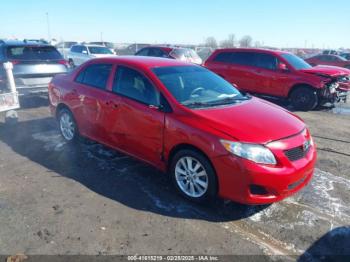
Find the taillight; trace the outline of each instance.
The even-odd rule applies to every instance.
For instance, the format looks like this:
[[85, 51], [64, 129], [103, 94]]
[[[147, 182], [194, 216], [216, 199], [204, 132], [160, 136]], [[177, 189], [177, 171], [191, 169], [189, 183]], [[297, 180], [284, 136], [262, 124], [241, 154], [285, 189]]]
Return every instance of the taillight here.
[[21, 62], [18, 60], [10, 60], [10, 62], [14, 65], [18, 64]]
[[68, 61], [64, 60], [64, 59], [60, 60], [59, 59], [58, 63], [64, 65], [68, 67], [69, 65]]

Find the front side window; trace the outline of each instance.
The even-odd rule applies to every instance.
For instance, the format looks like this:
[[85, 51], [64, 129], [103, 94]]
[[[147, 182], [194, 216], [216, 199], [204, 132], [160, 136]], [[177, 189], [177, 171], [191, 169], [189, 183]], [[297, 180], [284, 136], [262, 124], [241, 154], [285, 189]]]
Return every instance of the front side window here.
[[293, 54], [287, 53], [285, 53], [281, 55], [295, 70], [307, 69], [313, 67], [299, 57]]
[[88, 48], [90, 53], [93, 54], [113, 54], [111, 50], [105, 47], [93, 46], [95, 47], [89, 46]]
[[149, 80], [143, 75], [137, 71], [123, 66], [118, 66], [117, 71], [115, 75], [113, 86], [113, 92], [124, 96], [140, 102], [149, 105], [159, 105], [159, 94]]
[[152, 70], [177, 101], [183, 105], [192, 108], [199, 108], [208, 107], [226, 104], [231, 104], [239, 101], [249, 99], [242, 94], [228, 82], [214, 73], [206, 69], [199, 66], [174, 66], [172, 67], [163, 67], [155, 68]]
[[100, 89], [106, 89], [109, 76], [112, 68], [112, 64], [93, 64], [88, 66], [81, 72], [80, 73], [76, 79], [77, 82]]

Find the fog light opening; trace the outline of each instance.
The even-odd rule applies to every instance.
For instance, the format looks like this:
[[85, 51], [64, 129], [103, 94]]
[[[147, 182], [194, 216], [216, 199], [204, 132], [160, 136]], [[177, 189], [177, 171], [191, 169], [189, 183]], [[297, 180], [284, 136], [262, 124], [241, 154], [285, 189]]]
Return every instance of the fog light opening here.
[[268, 195], [269, 193], [265, 187], [258, 185], [250, 185], [250, 193], [253, 195]]

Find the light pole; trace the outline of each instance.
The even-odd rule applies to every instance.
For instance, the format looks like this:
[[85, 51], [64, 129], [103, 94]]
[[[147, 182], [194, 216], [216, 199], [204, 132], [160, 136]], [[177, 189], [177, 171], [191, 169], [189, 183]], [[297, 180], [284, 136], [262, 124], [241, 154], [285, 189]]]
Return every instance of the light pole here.
[[49, 14], [50, 13], [46, 12], [47, 27], [48, 38], [48, 42], [50, 42], [51, 41], [50, 28]]

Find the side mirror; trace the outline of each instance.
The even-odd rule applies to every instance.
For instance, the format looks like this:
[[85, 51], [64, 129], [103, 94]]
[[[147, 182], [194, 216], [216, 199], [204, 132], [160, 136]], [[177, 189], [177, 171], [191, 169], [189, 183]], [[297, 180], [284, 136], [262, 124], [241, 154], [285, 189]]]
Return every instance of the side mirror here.
[[87, 54], [87, 51], [85, 50], [82, 51], [83, 54]]
[[284, 72], [290, 71], [289, 70], [286, 64], [283, 63], [279, 63], [278, 66], [278, 70]]

